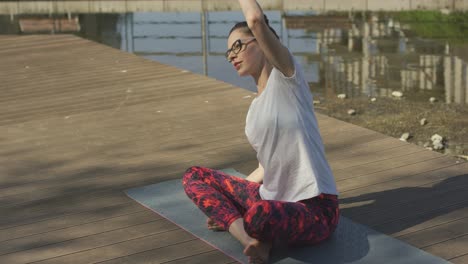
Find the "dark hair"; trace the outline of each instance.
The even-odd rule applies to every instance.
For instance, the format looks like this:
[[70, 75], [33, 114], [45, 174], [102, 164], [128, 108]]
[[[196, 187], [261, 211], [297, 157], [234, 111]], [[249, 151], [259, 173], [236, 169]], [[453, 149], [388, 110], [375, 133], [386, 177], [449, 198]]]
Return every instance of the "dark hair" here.
[[[234, 25], [230, 31], [228, 36], [231, 35], [232, 32], [238, 29], [240, 29], [242, 32], [253, 36], [253, 34], [248, 25], [246, 21], [242, 21], [244, 22], [239, 22]], [[266, 15], [264, 15], [264, 19], [266, 24], [276, 37], [277, 38], [279, 39], [279, 37], [275, 30], [269, 25], [269, 21]]]

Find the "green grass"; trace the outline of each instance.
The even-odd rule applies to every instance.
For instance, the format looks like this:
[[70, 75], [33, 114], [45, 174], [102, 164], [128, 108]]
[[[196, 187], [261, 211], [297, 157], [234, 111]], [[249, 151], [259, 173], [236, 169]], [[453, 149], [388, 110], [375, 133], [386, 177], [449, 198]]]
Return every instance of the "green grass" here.
[[455, 12], [448, 14], [443, 14], [437, 11], [405, 11], [392, 14], [394, 18], [402, 23], [402, 24], [409, 25], [412, 31], [414, 31], [416, 35], [422, 38], [445, 38], [455, 40], [458, 42], [468, 42], [468, 12]]

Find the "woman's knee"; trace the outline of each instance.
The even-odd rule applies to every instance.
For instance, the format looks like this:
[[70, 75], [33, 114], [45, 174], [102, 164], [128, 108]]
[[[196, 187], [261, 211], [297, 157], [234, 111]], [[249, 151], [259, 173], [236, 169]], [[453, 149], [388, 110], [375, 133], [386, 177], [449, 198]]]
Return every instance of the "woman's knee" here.
[[198, 166], [192, 166], [185, 171], [182, 182], [185, 188], [190, 181], [199, 179], [200, 175], [200, 172], [202, 168]]
[[266, 239], [265, 235], [266, 236], [270, 236], [271, 231], [271, 222], [273, 215], [271, 205], [268, 201], [263, 200], [255, 202], [247, 211], [244, 215], [244, 227], [248, 235], [257, 239]]

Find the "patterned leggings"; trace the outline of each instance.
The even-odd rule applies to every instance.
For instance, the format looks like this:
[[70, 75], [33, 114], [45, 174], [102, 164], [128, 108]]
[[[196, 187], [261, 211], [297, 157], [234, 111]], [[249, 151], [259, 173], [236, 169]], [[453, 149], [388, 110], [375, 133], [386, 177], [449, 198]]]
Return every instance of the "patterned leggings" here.
[[221, 171], [214, 170], [207, 168], [194, 166], [187, 170], [183, 179], [183, 186], [188, 197], [211, 219], [225, 230], [228, 230], [232, 222], [239, 218], [243, 218], [244, 227], [248, 235], [260, 241], [283, 241], [290, 245], [308, 245], [315, 244], [329, 237], [333, 232], [338, 224], [339, 214], [337, 195], [322, 194], [313, 198], [296, 202], [288, 202], [269, 200], [262, 200], [259, 194], [260, 184], [226, 174]]

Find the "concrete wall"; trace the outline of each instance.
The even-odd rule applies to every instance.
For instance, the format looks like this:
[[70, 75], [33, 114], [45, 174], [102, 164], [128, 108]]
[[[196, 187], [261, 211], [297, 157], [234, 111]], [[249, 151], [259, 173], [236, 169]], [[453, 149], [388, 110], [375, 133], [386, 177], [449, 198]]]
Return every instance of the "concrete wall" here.
[[[237, 1], [231, 0], [120, 0], [88, 1], [84, 0], [54, 1], [0, 1], [0, 14], [29, 14], [70, 13], [111, 13], [140, 12], [144, 11], [151, 12], [199, 12], [203, 10], [212, 11], [221, 11], [240, 10]], [[388, 1], [376, 0], [259, 0], [259, 2], [265, 10], [273, 10], [296, 11], [300, 10], [327, 11], [365, 10], [374, 11], [382, 10], [393, 11], [422, 9], [437, 10], [443, 9], [454, 10], [468, 10], [468, 0], [392, 0]]]

